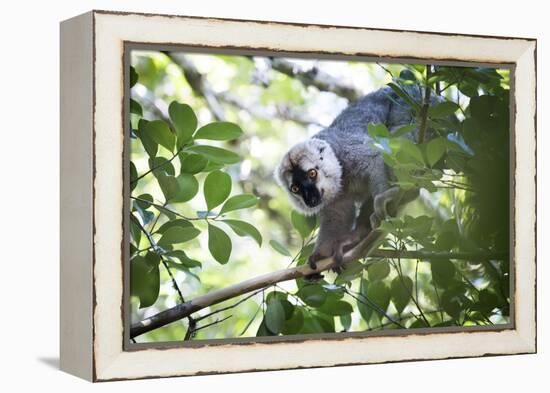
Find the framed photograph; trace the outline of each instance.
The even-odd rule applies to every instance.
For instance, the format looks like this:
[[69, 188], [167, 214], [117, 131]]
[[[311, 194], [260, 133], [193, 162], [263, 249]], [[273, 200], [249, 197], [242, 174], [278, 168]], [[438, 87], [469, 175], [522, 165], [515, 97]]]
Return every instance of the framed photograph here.
[[93, 11], [61, 23], [61, 369], [89, 380], [98, 381], [528, 353], [536, 352], [536, 40], [348, 27]]

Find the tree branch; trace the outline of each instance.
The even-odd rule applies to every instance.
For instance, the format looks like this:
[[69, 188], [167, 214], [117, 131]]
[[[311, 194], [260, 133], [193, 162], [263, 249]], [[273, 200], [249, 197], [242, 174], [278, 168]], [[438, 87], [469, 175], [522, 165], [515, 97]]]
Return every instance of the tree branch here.
[[304, 126], [308, 126], [312, 124], [322, 127], [326, 127], [327, 125], [320, 124], [317, 120], [291, 107], [282, 104], [275, 107], [275, 111], [271, 111], [263, 106], [245, 103], [245, 101], [239, 97], [226, 91], [224, 92], [217, 93], [218, 98], [222, 101], [235, 107], [246, 111], [251, 115], [255, 117], [270, 120], [276, 117], [285, 120], [292, 121]]
[[132, 89], [132, 94], [133, 98], [137, 98], [139, 102], [143, 105], [144, 109], [149, 112], [156, 119], [160, 119], [171, 125], [168, 112], [168, 108], [166, 104], [163, 100], [159, 99], [145, 86], [139, 83], [134, 87]]
[[428, 260], [453, 259], [464, 260], [475, 262], [479, 262], [491, 260], [503, 260], [509, 257], [509, 252], [442, 252], [405, 250], [405, 251], [390, 249], [378, 249], [370, 253], [369, 257], [390, 258], [413, 259]]
[[225, 120], [225, 113], [212, 87], [205, 77], [200, 73], [192, 62], [184, 54], [176, 52], [163, 52], [173, 63], [180, 67], [187, 81], [195, 93], [199, 96], [205, 99], [214, 118], [219, 121]]
[[342, 81], [328, 74], [316, 67], [314, 67], [306, 71], [300, 70], [298, 66], [285, 59], [279, 58], [275, 58], [270, 61], [271, 66], [273, 69], [291, 77], [295, 78], [301, 82], [306, 86], [313, 86], [322, 91], [331, 92], [339, 96], [346, 98], [351, 101], [358, 99], [363, 93], [351, 85], [343, 83]]
[[[240, 283], [217, 290], [211, 292], [175, 306], [145, 319], [132, 325], [130, 331], [130, 337], [134, 338], [140, 335], [186, 317], [202, 309], [235, 297], [244, 294], [273, 285], [277, 283], [298, 278], [328, 270], [334, 265], [335, 261], [331, 257], [318, 262], [316, 270], [311, 269], [307, 264], [302, 266], [285, 269], [269, 273], [244, 281]], [[362, 240], [359, 244], [344, 255], [343, 263], [348, 263], [359, 258], [366, 257], [375, 248], [379, 245], [386, 233], [382, 231], [375, 230]]]

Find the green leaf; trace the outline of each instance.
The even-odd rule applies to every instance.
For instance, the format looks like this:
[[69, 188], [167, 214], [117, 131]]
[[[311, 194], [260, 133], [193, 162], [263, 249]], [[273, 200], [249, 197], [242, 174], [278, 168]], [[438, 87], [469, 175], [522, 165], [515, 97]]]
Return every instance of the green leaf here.
[[459, 291], [455, 289], [451, 289], [444, 292], [441, 296], [441, 306], [444, 311], [452, 317], [456, 319], [460, 316], [460, 314], [463, 310], [463, 302], [462, 295]]
[[185, 173], [194, 174], [201, 172], [205, 168], [209, 161], [203, 156], [199, 154], [186, 154], [180, 153], [179, 158], [180, 156], [181, 168], [181, 173]]
[[169, 151], [173, 151], [174, 146], [175, 142], [175, 136], [170, 129], [167, 123], [163, 122], [165, 121], [158, 120], [146, 122], [144, 129], [145, 133], [154, 141], [158, 144], [164, 147]]
[[130, 88], [134, 86], [137, 83], [138, 79], [138, 75], [134, 67], [130, 66], [130, 71], [129, 75], [130, 79]]
[[134, 163], [132, 162], [130, 162], [130, 169], [129, 167], [130, 174], [130, 178], [131, 190], [132, 190], [137, 186], [137, 182], [136, 181], [138, 177], [138, 175], [137, 170]]
[[325, 314], [333, 316], [338, 316], [352, 314], [353, 310], [352, 306], [348, 303], [344, 301], [335, 299], [331, 297], [328, 297], [321, 307], [319, 307], [316, 309]]
[[358, 261], [352, 261], [354, 262], [346, 263], [345, 267], [341, 273], [340, 273], [335, 281], [335, 284], [344, 284], [352, 281], [362, 275], [364, 269], [364, 265]]
[[242, 159], [237, 154], [231, 151], [224, 149], [212, 146], [202, 145], [195, 145], [186, 149], [195, 153], [200, 154], [209, 160], [217, 163], [226, 164], [234, 164], [240, 161]]
[[401, 127], [391, 133], [392, 137], [399, 137], [409, 133], [417, 129], [418, 128], [417, 125], [413, 124], [409, 124]]
[[166, 257], [179, 259], [180, 263], [181, 264], [173, 263], [176, 265], [181, 265], [188, 269], [189, 268], [200, 267], [202, 266], [201, 262], [189, 258], [183, 250], [175, 250], [167, 252], [163, 255]]
[[399, 77], [400, 78], [406, 80], [412, 81], [416, 81], [416, 78], [413, 72], [407, 69], [404, 69], [400, 72]]
[[175, 220], [177, 216], [169, 209], [166, 208], [159, 205], [153, 205], [153, 207], [163, 214], [170, 220]]
[[227, 174], [223, 172], [219, 171], [214, 171], [209, 173], [204, 182], [204, 195], [207, 207], [209, 211], [221, 204], [229, 195], [231, 191], [232, 186], [231, 177]]
[[420, 148], [415, 144], [409, 140], [404, 138], [392, 138], [389, 143], [390, 148], [398, 153], [402, 153], [414, 159], [418, 163], [424, 164], [424, 160]]
[[325, 302], [327, 298], [327, 294], [325, 290], [320, 285], [314, 284], [304, 286], [297, 291], [297, 296], [301, 298], [306, 304], [312, 307], [320, 307]]
[[243, 237], [244, 236], [248, 236], [252, 238], [257, 242], [260, 247], [262, 243], [262, 237], [259, 231], [252, 225], [244, 221], [228, 219], [225, 219], [221, 221], [230, 226], [233, 231], [239, 236]]
[[181, 226], [173, 226], [167, 229], [166, 229], [158, 243], [159, 246], [164, 248], [164, 247], [169, 245], [183, 243], [192, 240], [200, 234], [200, 230], [194, 227], [190, 226], [183, 227]]
[[162, 172], [157, 174], [157, 179], [160, 187], [164, 195], [167, 202], [173, 200], [178, 195], [179, 189], [179, 185], [177, 179], [173, 176], [166, 175], [166, 174]]
[[390, 301], [391, 295], [390, 290], [386, 284], [382, 281], [378, 281], [374, 282], [370, 282], [367, 291], [367, 298], [376, 304], [381, 310], [386, 311], [388, 307]]
[[277, 334], [281, 332], [284, 326], [285, 322], [285, 312], [283, 307], [278, 298], [274, 298], [267, 304], [267, 308], [265, 314], [265, 320], [266, 326], [272, 333]]
[[132, 99], [130, 99], [130, 113], [137, 114], [135, 115], [143, 116], [143, 111], [141, 105], [136, 101]]
[[232, 247], [231, 239], [229, 237], [224, 231], [210, 223], [208, 225], [208, 246], [211, 254], [215, 260], [222, 264], [224, 264], [228, 262], [231, 253]]
[[375, 139], [379, 137], [384, 137], [386, 138], [390, 136], [390, 133], [386, 126], [382, 123], [369, 123], [368, 126], [368, 132], [371, 137]]
[[163, 157], [153, 157], [148, 159], [148, 163], [150, 169], [156, 177], [160, 173], [165, 173], [163, 174], [174, 176], [175, 174], [175, 170], [173, 166], [169, 160]]
[[241, 194], [232, 197], [227, 200], [221, 208], [220, 213], [221, 214], [236, 210], [248, 208], [254, 206], [258, 203], [259, 198], [252, 194]]
[[413, 288], [413, 282], [411, 278], [407, 276], [400, 277], [398, 276], [392, 280], [391, 285], [391, 294], [392, 300], [397, 310], [400, 314], [408, 304], [411, 299], [411, 296]]
[[431, 167], [440, 160], [446, 152], [446, 148], [447, 144], [446, 139], [442, 137], [438, 137], [428, 142], [426, 146], [426, 154], [428, 163]]
[[478, 85], [474, 83], [467, 81], [463, 81], [459, 83], [458, 88], [463, 94], [469, 97], [474, 98], [478, 96]]
[[169, 106], [169, 115], [175, 128], [179, 147], [190, 140], [197, 127], [197, 119], [194, 112], [190, 106], [185, 104], [181, 104], [175, 101], [173, 101]]
[[155, 254], [149, 253], [144, 257], [138, 255], [130, 261], [130, 294], [138, 297], [140, 302], [140, 308], [148, 307], [154, 304], [158, 297], [160, 286], [160, 281], [159, 268], [158, 264], [160, 260]]
[[194, 138], [197, 139], [215, 140], [220, 141], [225, 141], [232, 140], [237, 138], [243, 134], [243, 132], [240, 127], [236, 124], [229, 122], [213, 122], [202, 127], [197, 131]]
[[300, 333], [305, 334], [315, 334], [322, 333], [326, 332], [324, 324], [322, 324], [320, 318], [306, 314], [305, 318], [304, 319], [304, 323]]
[[282, 332], [285, 335], [291, 335], [299, 333], [304, 325], [304, 312], [301, 307], [295, 307], [291, 318], [286, 320]]
[[432, 278], [434, 282], [442, 287], [444, 287], [452, 281], [455, 275], [456, 270], [454, 264], [450, 260], [446, 259], [442, 259], [440, 260], [431, 260], [431, 266]]
[[283, 307], [285, 314], [285, 319], [288, 319], [292, 317], [294, 311], [294, 307], [287, 299], [287, 295], [286, 293], [274, 290], [268, 293], [266, 298], [265, 299], [266, 303], [269, 304], [276, 297]]
[[138, 200], [135, 200], [135, 203], [142, 209], [148, 209], [151, 205], [152, 202], [153, 204], [153, 199], [152, 195], [148, 194], [142, 194], [137, 197]]
[[295, 306], [286, 299], [284, 299], [280, 298], [279, 300], [280, 302], [283, 307], [285, 314], [285, 319], [287, 320], [291, 318], [294, 312]]
[[265, 322], [265, 318], [264, 318], [261, 323], [257, 331], [256, 335], [257, 337], [268, 336], [273, 336], [274, 334], [269, 331], [266, 326]]
[[416, 112], [420, 112], [421, 106], [412, 99], [409, 94], [402, 89], [402, 88], [397, 85], [393, 83], [388, 83], [388, 86], [401, 98], [410, 105], [412, 109]]
[[409, 326], [409, 329], [425, 328], [430, 326], [426, 325], [426, 322], [421, 319], [417, 319]]
[[351, 314], [344, 314], [339, 317], [341, 323], [345, 331], [349, 331], [351, 326], [352, 320]]
[[176, 179], [178, 186], [178, 191], [176, 196], [171, 200], [174, 202], [186, 202], [190, 200], [197, 194], [199, 187], [198, 181], [196, 179], [193, 175], [185, 173], [181, 173]]
[[210, 161], [208, 161], [206, 166], [205, 167], [202, 171], [203, 172], [211, 172], [216, 170], [220, 170], [224, 168], [224, 164], [219, 163]]
[[370, 264], [367, 266], [367, 270], [368, 276], [370, 282], [381, 280], [388, 276], [390, 272], [390, 266], [387, 260], [382, 260]]
[[333, 333], [335, 332], [335, 328], [334, 317], [321, 313], [315, 313], [314, 316], [325, 333]]
[[306, 216], [299, 213], [293, 210], [291, 213], [291, 222], [293, 226], [298, 232], [303, 239], [306, 239], [312, 232], [316, 225], [316, 216]]
[[455, 113], [460, 107], [455, 103], [450, 101], [445, 101], [440, 103], [436, 104], [428, 109], [428, 115], [432, 118], [442, 118], [447, 117]]
[[138, 80], [138, 73], [137, 73], [135, 68], [131, 66], [130, 67], [130, 88], [134, 87]]
[[137, 136], [140, 140], [145, 150], [150, 157], [155, 157], [158, 151], [158, 143], [153, 140], [150, 135], [146, 132], [145, 127], [150, 122], [141, 118], [138, 124], [138, 128], [135, 132]]
[[364, 321], [369, 321], [373, 313], [373, 309], [371, 305], [365, 299], [368, 295], [369, 282], [365, 279], [361, 279], [359, 292], [362, 296], [357, 297], [357, 307]]
[[439, 250], [444, 251], [451, 251], [457, 243], [458, 237], [458, 233], [448, 230], [440, 230], [435, 243], [435, 247]]
[[130, 225], [130, 233], [133, 240], [136, 246], [139, 246], [140, 241], [142, 232], [140, 227], [136, 223], [134, 220], [131, 220]]
[[305, 263], [305, 262], [311, 255], [314, 249], [315, 245], [314, 243], [310, 243], [302, 248], [300, 251], [297, 265], [301, 265]]
[[492, 310], [501, 306], [498, 297], [495, 293], [488, 289], [484, 289], [479, 292], [479, 302], [477, 305], [482, 312], [488, 313], [492, 312]]
[[277, 241], [272, 239], [269, 243], [272, 248], [280, 254], [284, 256], [290, 257], [291, 255], [287, 248]]

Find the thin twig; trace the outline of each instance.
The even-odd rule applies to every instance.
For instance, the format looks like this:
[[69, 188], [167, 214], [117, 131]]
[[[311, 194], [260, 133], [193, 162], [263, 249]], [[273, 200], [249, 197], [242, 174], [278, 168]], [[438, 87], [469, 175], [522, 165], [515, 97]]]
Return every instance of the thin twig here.
[[[388, 314], [381, 308], [375, 303], [362, 293], [358, 292], [352, 293], [353, 292], [345, 288], [345, 293], [346, 293], [357, 301], [364, 305], [369, 307], [378, 312], [382, 317], [386, 317], [389, 321], [402, 328], [406, 328]], [[357, 296], [361, 296], [368, 303], [366, 303]]]
[[[412, 300], [419, 312], [422, 318], [428, 327], [430, 324], [423, 312], [423, 311], [418, 302], [413, 295], [411, 290], [409, 294], [410, 299]], [[401, 283], [403, 287], [408, 292], [403, 276], [403, 272], [402, 271], [400, 258], [397, 258], [398, 262], [399, 269], [397, 269], [398, 275], [400, 279]]]
[[223, 322], [232, 317], [232, 315], [230, 315], [220, 320], [217, 320], [206, 325], [198, 327], [194, 329], [193, 334], [194, 334], [198, 331], [202, 330], [209, 327]]
[[244, 335], [255, 319], [262, 307], [261, 303], [257, 308], [256, 311], [252, 317], [247, 323], [239, 335], [240, 336]]
[[149, 174], [153, 172], [157, 169], [169, 163], [174, 160], [174, 158], [178, 156], [180, 152], [181, 152], [188, 146], [186, 145], [182, 145], [171, 158], [155, 166], [144, 173], [129, 183], [131, 184], [131, 185], [137, 182], [144, 177]]
[[222, 308], [211, 312], [202, 316], [196, 317], [194, 321], [198, 322], [211, 316], [216, 314], [236, 307], [257, 294], [264, 290], [265, 289], [261, 289], [261, 290], [256, 291], [233, 304]]
[[376, 64], [381, 68], [387, 73], [390, 75], [393, 80], [394, 76], [393, 74], [388, 68], [377, 62]]
[[134, 200], [143, 202], [161, 209], [163, 209], [179, 217], [189, 221], [194, 220], [203, 220], [203, 218], [198, 218], [200, 217], [193, 218], [187, 217], [177, 212], [165, 207], [165, 205], [161, 205], [147, 200], [132, 196], [130, 198]]

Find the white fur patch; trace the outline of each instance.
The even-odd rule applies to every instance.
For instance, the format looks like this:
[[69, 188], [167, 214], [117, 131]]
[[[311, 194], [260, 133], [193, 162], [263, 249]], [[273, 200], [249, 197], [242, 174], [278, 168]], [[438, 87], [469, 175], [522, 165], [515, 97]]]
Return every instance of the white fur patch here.
[[[305, 214], [312, 215], [318, 213], [325, 204], [331, 202], [341, 190], [341, 186], [342, 168], [330, 144], [323, 140], [311, 138], [292, 147], [284, 156], [275, 170], [274, 175], [278, 184], [286, 190], [294, 207]], [[320, 204], [313, 208], [307, 206], [300, 195], [292, 193], [290, 190], [292, 179], [292, 168], [299, 168], [306, 172], [311, 169], [316, 169], [318, 173], [317, 178], [316, 185], [322, 196]]]

